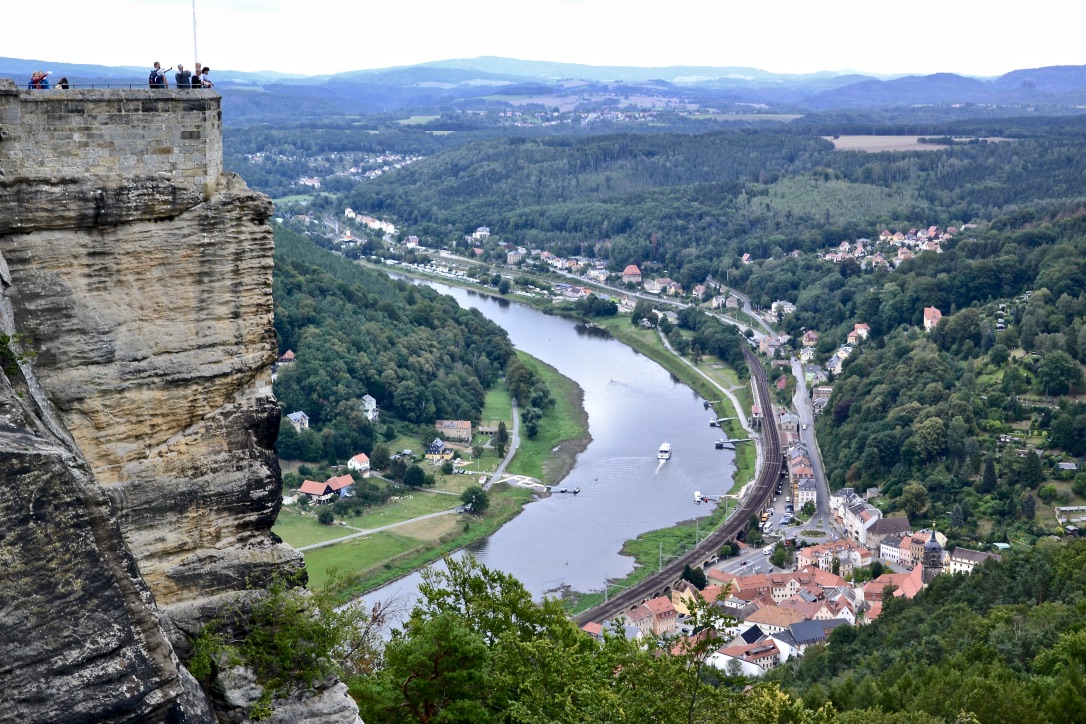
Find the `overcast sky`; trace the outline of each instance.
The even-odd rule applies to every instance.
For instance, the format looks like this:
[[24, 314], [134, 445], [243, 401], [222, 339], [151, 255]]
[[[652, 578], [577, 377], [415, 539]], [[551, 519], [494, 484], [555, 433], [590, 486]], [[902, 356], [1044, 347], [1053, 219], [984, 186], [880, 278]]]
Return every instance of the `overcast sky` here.
[[603, 65], [661, 66], [674, 65], [743, 66], [788, 73], [849, 69], [877, 73], [953, 72], [968, 75], [994, 76], [1017, 68], [1086, 64], [1081, 35], [1086, 10], [1076, 2], [980, 3], [957, 0], [915, 0], [910, 3], [881, 3], [870, 0], [800, 1], [673, 0], [652, 2], [641, 0], [442, 0], [196, 0], [197, 36], [200, 58], [193, 58], [192, 0], [54, 0], [34, 5], [33, 21], [19, 23], [20, 31], [5, 33], [0, 56], [78, 63], [148, 66], [157, 59], [167, 66], [198, 60], [214, 68], [246, 71], [273, 70], [311, 75], [486, 55]]

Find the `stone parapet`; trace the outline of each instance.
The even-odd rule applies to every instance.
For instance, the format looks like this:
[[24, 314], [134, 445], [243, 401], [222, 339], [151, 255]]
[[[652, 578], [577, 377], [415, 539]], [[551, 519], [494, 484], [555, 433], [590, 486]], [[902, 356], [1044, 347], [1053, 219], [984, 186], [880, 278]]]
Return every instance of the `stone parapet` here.
[[148, 89], [22, 90], [10, 79], [0, 78], [0, 180], [47, 178], [51, 179], [101, 177], [150, 177], [167, 180], [180, 187], [195, 188], [205, 197], [213, 192], [222, 172], [221, 95], [211, 90], [155, 90]]

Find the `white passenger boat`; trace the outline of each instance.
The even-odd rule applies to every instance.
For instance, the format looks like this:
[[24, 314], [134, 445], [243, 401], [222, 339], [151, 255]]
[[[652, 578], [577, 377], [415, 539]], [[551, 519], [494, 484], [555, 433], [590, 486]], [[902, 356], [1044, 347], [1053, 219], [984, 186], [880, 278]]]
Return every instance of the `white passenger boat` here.
[[658, 460], [666, 460], [670, 459], [672, 451], [670, 444], [665, 441], [660, 447], [658, 455]]

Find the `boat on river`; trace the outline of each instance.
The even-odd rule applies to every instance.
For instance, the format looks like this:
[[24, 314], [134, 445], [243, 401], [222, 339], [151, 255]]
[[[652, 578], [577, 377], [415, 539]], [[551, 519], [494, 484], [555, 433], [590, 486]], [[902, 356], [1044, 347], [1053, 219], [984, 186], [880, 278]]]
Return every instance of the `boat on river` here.
[[671, 458], [672, 450], [670, 444], [665, 441], [660, 447], [658, 455], [658, 460], [667, 460]]

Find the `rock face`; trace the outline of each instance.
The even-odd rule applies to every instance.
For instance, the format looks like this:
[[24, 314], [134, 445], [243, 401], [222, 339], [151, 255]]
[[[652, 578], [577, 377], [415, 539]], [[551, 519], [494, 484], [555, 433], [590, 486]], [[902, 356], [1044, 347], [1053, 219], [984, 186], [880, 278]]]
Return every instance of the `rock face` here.
[[[210, 705], [174, 653], [242, 590], [303, 571], [301, 557], [270, 532], [281, 502], [281, 478], [274, 448], [280, 413], [270, 388], [270, 367], [276, 358], [271, 289], [272, 258], [271, 203], [222, 172], [219, 97], [210, 91], [86, 91], [24, 92], [0, 78], [0, 335], [0, 478], [9, 484], [0, 505], [0, 721], [214, 721]], [[18, 363], [6, 349], [28, 352]]]

